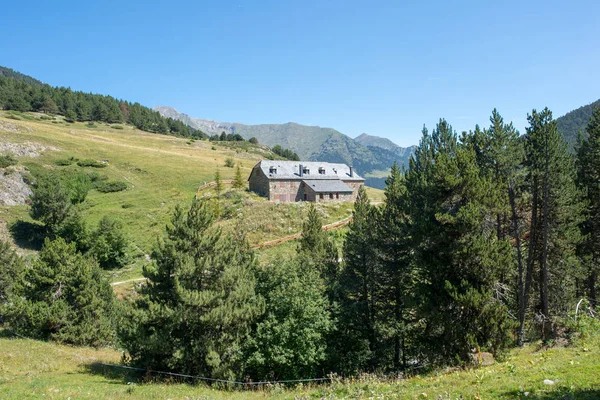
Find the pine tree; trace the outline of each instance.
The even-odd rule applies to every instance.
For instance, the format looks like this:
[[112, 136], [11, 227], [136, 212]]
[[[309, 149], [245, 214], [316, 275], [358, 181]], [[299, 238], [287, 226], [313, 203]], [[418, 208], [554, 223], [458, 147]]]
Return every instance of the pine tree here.
[[[526, 148], [529, 171], [528, 181], [531, 188], [532, 198], [531, 225], [524, 295], [525, 306], [529, 304], [529, 290], [534, 282], [537, 286], [539, 297], [539, 306], [537, 310], [541, 323], [542, 336], [546, 341], [552, 333], [552, 319], [554, 315], [566, 312], [575, 294], [575, 280], [578, 275], [577, 261], [574, 256], [574, 248], [581, 239], [577, 225], [580, 221], [581, 209], [580, 196], [575, 185], [575, 169], [572, 158], [568, 152], [566, 143], [558, 131], [551, 112], [547, 108], [538, 113], [535, 109], [528, 117], [527, 138]], [[533, 276], [537, 270], [537, 280]]]
[[253, 253], [247, 249], [247, 244], [238, 242], [222, 235], [219, 229], [212, 227], [215, 220], [214, 212], [204, 200], [194, 200], [187, 214], [178, 206], [172, 217], [164, 242], [160, 242], [153, 254], [153, 264], [143, 270], [149, 282], [141, 291], [136, 310], [131, 310], [132, 324], [123, 326], [120, 330], [120, 335], [133, 364], [145, 368], [160, 369], [224, 379], [239, 379], [243, 371], [243, 344], [247, 339], [252, 325], [264, 311], [264, 299], [255, 291], [257, 262]]
[[425, 130], [420, 144], [410, 162], [410, 167], [406, 177], [411, 240], [413, 244], [415, 263], [418, 267], [419, 326], [420, 348], [431, 363], [442, 362], [446, 363], [450, 360], [467, 360], [472, 347], [481, 347], [497, 353], [506, 346], [510, 328], [506, 306], [494, 296], [494, 291], [506, 267], [509, 250], [508, 240], [498, 241], [495, 230], [482, 228], [492, 212], [494, 204], [490, 194], [493, 185], [491, 181], [481, 176], [473, 149], [469, 146], [459, 144], [451, 127], [445, 120], [441, 120], [431, 135]]
[[43, 223], [47, 231], [51, 236], [55, 236], [63, 223], [69, 216], [72, 212], [72, 206], [69, 192], [62, 182], [61, 177], [55, 174], [46, 174], [38, 176], [32, 191], [31, 200], [30, 217]]
[[106, 269], [120, 268], [126, 265], [129, 260], [128, 250], [129, 246], [129, 242], [122, 230], [122, 223], [105, 216], [99, 221], [97, 229], [92, 236], [92, 243], [90, 251], [92, 255], [96, 258], [101, 268]]
[[407, 368], [411, 325], [415, 313], [416, 273], [411, 255], [411, 236], [408, 212], [409, 212], [405, 176], [395, 162], [391, 169], [390, 176], [386, 179], [385, 200], [378, 223], [376, 245], [378, 249], [379, 260], [381, 264], [382, 294], [382, 302], [393, 307], [393, 313], [388, 313], [386, 317], [381, 323], [385, 327], [389, 337], [389, 346], [393, 353], [393, 366], [396, 370]]
[[583, 293], [593, 301], [598, 301], [597, 286], [600, 273], [600, 203], [597, 199], [600, 199], [600, 108], [595, 108], [591, 119], [586, 128], [587, 139], [581, 138], [578, 150], [577, 167], [578, 174], [577, 178], [578, 184], [585, 196], [584, 218], [581, 224], [581, 230], [584, 235], [584, 239], [581, 243], [579, 251], [585, 266], [585, 280], [583, 284]]
[[314, 203], [310, 203], [309, 209], [305, 220], [303, 224], [301, 235], [299, 242], [298, 252], [312, 260], [320, 271], [322, 277], [326, 283], [330, 296], [334, 293], [339, 272], [338, 251], [335, 245], [329, 237], [328, 233], [322, 229], [323, 221], [318, 212]]
[[41, 339], [50, 339], [65, 343], [77, 345], [99, 346], [113, 343], [114, 338], [115, 308], [115, 298], [112, 288], [96, 264], [76, 251], [75, 244], [67, 244], [61, 237], [54, 241], [46, 240], [37, 260], [32, 267], [25, 271], [24, 284], [20, 286], [15, 302], [8, 310], [7, 319], [11, 327], [22, 334]]
[[340, 279], [341, 305], [341, 320], [344, 345], [341, 350], [344, 365], [353, 372], [367, 368], [373, 370], [375, 366], [375, 355], [378, 345], [379, 335], [377, 321], [380, 304], [379, 287], [379, 274], [376, 247], [376, 231], [378, 219], [377, 210], [371, 206], [366, 190], [362, 185], [358, 190], [357, 198], [354, 205], [353, 218], [349, 225], [343, 248], [344, 267]]
[[2, 320], [2, 307], [13, 295], [16, 286], [22, 284], [22, 279], [25, 268], [22, 259], [17, 255], [8, 242], [0, 241], [0, 323]]
[[245, 187], [244, 182], [242, 176], [241, 167], [239, 163], [236, 168], [236, 169], [233, 186], [236, 189], [241, 189]]

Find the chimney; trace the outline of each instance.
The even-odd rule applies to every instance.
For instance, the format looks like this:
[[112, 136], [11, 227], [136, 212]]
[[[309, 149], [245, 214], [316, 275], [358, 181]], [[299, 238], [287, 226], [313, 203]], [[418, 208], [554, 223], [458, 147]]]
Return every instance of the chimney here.
[[350, 178], [351, 177], [355, 176], [354, 175], [353, 168], [351, 165], [349, 168], [350, 173], [349, 171]]
[[299, 166], [299, 176], [302, 177], [303, 175], [303, 166], [301, 163]]

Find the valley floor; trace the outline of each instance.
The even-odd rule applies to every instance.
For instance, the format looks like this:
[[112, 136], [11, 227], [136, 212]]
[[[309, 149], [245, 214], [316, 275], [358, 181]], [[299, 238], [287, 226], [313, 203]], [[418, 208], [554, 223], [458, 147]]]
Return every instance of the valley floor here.
[[276, 386], [253, 391], [219, 390], [202, 384], [194, 385], [184, 383], [164, 382], [144, 383], [140, 376], [120, 369], [99, 366], [95, 361], [119, 365], [121, 355], [118, 351], [107, 349], [78, 348], [14, 337], [10, 332], [0, 330], [0, 399], [46, 398], [51, 399], [254, 399], [344, 398], [399, 399], [493, 399], [516, 398], [541, 399], [600, 399], [600, 347], [596, 344], [583, 346], [542, 350], [534, 345], [512, 351], [505, 361], [484, 368], [461, 370], [450, 370], [388, 383], [367, 377], [350, 381], [337, 381], [324, 385], [287, 388]]

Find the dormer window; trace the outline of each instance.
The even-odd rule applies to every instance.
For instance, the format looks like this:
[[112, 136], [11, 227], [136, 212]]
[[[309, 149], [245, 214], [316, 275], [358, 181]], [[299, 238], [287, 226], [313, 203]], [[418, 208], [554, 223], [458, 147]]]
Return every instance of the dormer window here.
[[325, 175], [325, 168], [321, 167], [320, 167], [318, 171], [320, 173], [318, 174]]
[[272, 166], [269, 169], [269, 173], [272, 174], [277, 174], [277, 170], [276, 167]]
[[334, 168], [332, 169], [335, 174], [337, 174], [337, 170], [338, 169]]
[[308, 168], [303, 168], [303, 174], [306, 175], [310, 174], [310, 169]]

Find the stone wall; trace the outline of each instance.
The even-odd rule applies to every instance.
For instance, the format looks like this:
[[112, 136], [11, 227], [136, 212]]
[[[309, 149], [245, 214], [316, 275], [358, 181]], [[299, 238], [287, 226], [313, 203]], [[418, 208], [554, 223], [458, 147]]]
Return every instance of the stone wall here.
[[364, 181], [342, 181], [350, 187], [353, 191], [351, 198], [352, 199], [347, 201], [355, 201], [358, 193], [358, 189], [359, 187], [364, 185]]
[[254, 192], [262, 196], [269, 197], [269, 180], [260, 169], [256, 167], [252, 171], [249, 180], [249, 189]]

